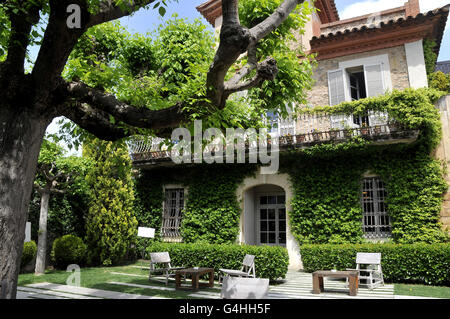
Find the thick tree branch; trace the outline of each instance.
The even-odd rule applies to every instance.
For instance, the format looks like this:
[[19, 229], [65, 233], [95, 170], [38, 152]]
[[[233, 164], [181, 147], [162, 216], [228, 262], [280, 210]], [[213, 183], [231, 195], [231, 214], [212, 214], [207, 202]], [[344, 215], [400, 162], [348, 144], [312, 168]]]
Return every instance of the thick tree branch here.
[[273, 31], [285, 21], [288, 17], [291, 12], [300, 4], [304, 2], [304, 0], [286, 0], [276, 9], [277, 10], [262, 22], [249, 30], [255, 42], [257, 42], [264, 38]]
[[[256, 47], [258, 42], [278, 27], [281, 23], [285, 21], [298, 4], [304, 2], [304, 0], [286, 0], [277, 8], [275, 12], [262, 22], [250, 30], [240, 25], [238, 15], [238, 0], [222, 0], [222, 4], [223, 22], [220, 37], [220, 43], [213, 62], [209, 70], [207, 77], [207, 97], [211, 103], [220, 109], [225, 107], [226, 101], [230, 93], [254, 87], [262, 83], [261, 78], [257, 76], [253, 79], [244, 83], [239, 82], [255, 69], [256, 61]], [[249, 65], [245, 67], [234, 76], [228, 83], [224, 83], [227, 74], [230, 68], [244, 52], [249, 52]], [[268, 78], [273, 80], [273, 76]]]
[[269, 58], [262, 62], [257, 65], [257, 74], [253, 78], [246, 82], [240, 83], [233, 83], [229, 82], [225, 85], [224, 94], [227, 97], [232, 94], [238, 92], [246, 90], [257, 87], [263, 82], [267, 80], [272, 81], [275, 79], [278, 72], [277, 64], [276, 60], [272, 58]]
[[152, 110], [144, 108], [138, 108], [119, 101], [112, 94], [108, 94], [92, 88], [81, 82], [72, 82], [67, 85], [68, 96], [73, 98], [80, 102], [87, 103], [93, 108], [103, 111], [113, 116], [116, 120], [135, 127], [157, 130], [169, 127], [176, 127], [182, 122], [187, 120], [187, 114], [182, 110], [184, 105], [180, 104], [161, 110]]
[[19, 3], [24, 9], [14, 11], [6, 6], [6, 12], [11, 23], [11, 31], [7, 50], [8, 54], [4, 67], [9, 75], [16, 74], [24, 74], [24, 66], [27, 50], [29, 43], [30, 33], [32, 28], [39, 20], [39, 11], [42, 7], [28, 3]]
[[91, 15], [87, 24], [87, 27], [90, 27], [121, 18], [129, 15], [147, 5], [151, 4], [155, 2], [155, 0], [128, 1], [127, 1], [122, 4], [127, 8], [122, 8], [114, 4], [114, 0], [105, 0], [100, 3], [100, 9], [98, 13]]
[[61, 114], [71, 120], [82, 128], [88, 131], [101, 139], [109, 141], [115, 141], [134, 134], [133, 130], [119, 127], [115, 124], [112, 124], [106, 114], [95, 109], [86, 104], [73, 102], [70, 106], [69, 104], [61, 106]]
[[[67, 61], [69, 56], [77, 42], [86, 29], [86, 22], [89, 16], [88, 7], [85, 0], [50, 0], [50, 12], [49, 21], [43, 39], [32, 73], [36, 83], [37, 91], [41, 95], [37, 97], [37, 102], [41, 101], [45, 101], [48, 97], [49, 92], [56, 88], [59, 83], [59, 78]], [[67, 7], [71, 4], [79, 5], [81, 12], [81, 28], [74, 28], [72, 29], [67, 26], [67, 20], [69, 13], [67, 13]]]

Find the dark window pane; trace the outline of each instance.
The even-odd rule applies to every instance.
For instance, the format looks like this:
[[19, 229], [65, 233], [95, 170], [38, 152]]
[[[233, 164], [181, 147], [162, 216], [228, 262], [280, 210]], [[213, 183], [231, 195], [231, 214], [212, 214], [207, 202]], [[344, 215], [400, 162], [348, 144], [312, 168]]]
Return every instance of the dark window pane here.
[[286, 222], [284, 221], [280, 221], [279, 224], [279, 231], [283, 231], [286, 230]]
[[286, 233], [284, 232], [280, 232], [279, 235], [279, 243], [281, 244], [285, 244], [286, 242]]
[[262, 220], [266, 220], [267, 218], [267, 209], [261, 209], [260, 212], [260, 219]]
[[276, 201], [277, 197], [275, 196], [268, 196], [268, 204], [276, 204]]
[[265, 221], [261, 221], [260, 223], [261, 231], [267, 231], [267, 222]]
[[285, 196], [283, 195], [279, 195], [281, 196], [277, 196], [277, 204], [284, 204], [285, 202]]
[[267, 204], [267, 196], [261, 196], [260, 199], [260, 204], [265, 205]]
[[279, 219], [281, 220], [285, 220], [286, 218], [286, 210], [284, 209], [279, 209]]
[[274, 232], [270, 232], [272, 233], [269, 233], [269, 241], [267, 241], [271, 244], [275, 244], [276, 242], [276, 236]]
[[269, 231], [274, 231], [276, 230], [276, 226], [275, 221], [269, 221]]
[[273, 220], [275, 219], [275, 209], [268, 209], [268, 219]]
[[268, 243], [267, 238], [267, 233], [263, 232], [265, 233], [261, 233], [261, 243]]

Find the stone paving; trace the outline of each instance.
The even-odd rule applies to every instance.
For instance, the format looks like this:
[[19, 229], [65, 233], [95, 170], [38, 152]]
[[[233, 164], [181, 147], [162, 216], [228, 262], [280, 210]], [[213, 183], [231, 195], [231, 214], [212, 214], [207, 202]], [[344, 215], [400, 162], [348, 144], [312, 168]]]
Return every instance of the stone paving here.
[[[286, 279], [274, 285], [270, 286], [267, 299], [429, 299], [424, 297], [394, 296], [394, 285], [388, 284], [379, 287], [373, 290], [367, 289], [364, 285], [360, 285], [357, 296], [349, 296], [345, 281], [325, 278], [324, 283], [325, 291], [318, 295], [312, 294], [312, 275], [308, 273], [293, 271], [289, 271], [286, 276]], [[134, 294], [88, 288], [54, 284], [48, 283], [37, 283], [18, 288], [17, 298], [21, 299], [118, 299], [166, 299], [162, 297]], [[148, 289], [155, 291], [171, 291], [176, 292], [172, 282], [167, 286], [161, 286], [153, 284], [140, 284], [112, 281], [109, 284], [139, 288]], [[216, 299], [220, 298], [220, 287], [217, 286], [208, 290], [201, 290], [188, 295], [189, 298], [193, 298]], [[117, 275], [143, 277], [148, 276], [114, 272], [110, 273]], [[162, 278], [157, 277], [153, 280], [164, 282]]]

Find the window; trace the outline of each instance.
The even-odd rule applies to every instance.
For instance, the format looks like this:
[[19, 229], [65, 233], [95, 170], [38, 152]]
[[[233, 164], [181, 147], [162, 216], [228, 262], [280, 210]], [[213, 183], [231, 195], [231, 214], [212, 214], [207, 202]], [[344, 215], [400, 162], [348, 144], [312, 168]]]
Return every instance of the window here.
[[184, 207], [184, 189], [180, 188], [175, 189], [165, 189], [165, 197], [163, 217], [162, 225], [161, 234], [163, 238], [178, 238], [182, 235], [180, 233], [180, 228], [182, 219], [182, 215]]
[[364, 72], [364, 68], [362, 66], [360, 67], [354, 68], [350, 68], [346, 70], [348, 74], [350, 91], [351, 99], [353, 101], [361, 99], [366, 98], [366, 92]]
[[385, 200], [387, 195], [383, 181], [379, 178], [364, 178], [362, 184], [362, 198], [363, 220], [363, 231], [366, 238], [385, 238], [390, 237], [391, 231], [390, 217], [389, 217]]
[[[377, 96], [386, 92], [391, 85], [390, 80], [389, 62], [387, 56], [376, 56], [369, 58], [343, 62], [339, 64], [340, 69], [328, 72], [329, 100], [331, 105], [336, 105], [345, 101], [353, 101], [369, 97]], [[372, 126], [386, 124], [381, 119], [385, 117], [384, 114], [366, 114], [358, 116], [351, 116], [335, 115], [331, 116], [332, 128], [343, 129], [346, 127], [351, 127], [355, 128], [363, 126]]]

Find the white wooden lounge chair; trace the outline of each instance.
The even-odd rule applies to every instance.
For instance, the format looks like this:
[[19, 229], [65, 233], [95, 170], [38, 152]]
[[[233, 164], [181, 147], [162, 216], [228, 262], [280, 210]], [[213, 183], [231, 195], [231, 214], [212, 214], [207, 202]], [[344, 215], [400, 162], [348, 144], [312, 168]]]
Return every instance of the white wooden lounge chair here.
[[266, 299], [269, 289], [269, 279], [255, 278], [243, 278], [226, 276], [223, 280], [223, 283], [221, 291], [221, 299]]
[[228, 276], [245, 277], [251, 277], [255, 278], [255, 263], [254, 265], [255, 256], [247, 254], [244, 258], [241, 270], [223, 269], [219, 269], [221, 273], [219, 276], [219, 283], [221, 282], [224, 276], [222, 273]]
[[[349, 270], [358, 270], [358, 276], [360, 284], [366, 284], [370, 290], [375, 288], [380, 285], [384, 285], [384, 280], [381, 265], [381, 253], [357, 253], [356, 260], [356, 269], [346, 269]], [[365, 279], [365, 282], [360, 281]]]
[[[150, 260], [151, 258], [150, 265], [149, 280], [150, 280], [153, 273], [157, 272], [161, 272], [165, 274], [166, 280], [166, 285], [168, 285], [168, 283], [169, 277], [174, 276], [176, 270], [184, 269], [186, 267], [172, 267], [171, 264], [171, 260], [168, 252], [158, 252], [154, 253], [150, 253]], [[155, 266], [159, 264], [161, 264], [164, 266], [161, 268], [156, 268]]]

